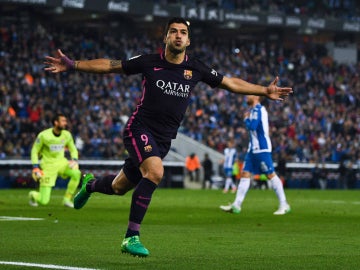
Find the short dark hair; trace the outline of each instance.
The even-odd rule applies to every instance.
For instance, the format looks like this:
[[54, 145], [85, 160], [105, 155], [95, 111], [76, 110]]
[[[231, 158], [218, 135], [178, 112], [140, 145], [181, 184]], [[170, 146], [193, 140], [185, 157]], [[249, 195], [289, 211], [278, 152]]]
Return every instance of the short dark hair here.
[[175, 23], [179, 23], [183, 24], [187, 27], [189, 38], [190, 36], [190, 25], [189, 21], [185, 20], [184, 18], [178, 17], [174, 17], [170, 19], [169, 19], [166, 25], [165, 30], [165, 36], [166, 36], [171, 24]]
[[57, 113], [53, 116], [52, 120], [52, 124], [55, 125], [55, 121], [58, 121], [60, 117], [65, 117], [66, 118], [65, 114], [61, 113]]

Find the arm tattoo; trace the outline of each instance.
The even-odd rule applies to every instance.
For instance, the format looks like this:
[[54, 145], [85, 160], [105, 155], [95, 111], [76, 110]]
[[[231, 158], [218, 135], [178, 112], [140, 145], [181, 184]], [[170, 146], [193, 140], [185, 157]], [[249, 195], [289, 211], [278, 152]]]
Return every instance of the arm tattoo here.
[[110, 64], [111, 68], [117, 68], [121, 67], [121, 60], [110, 60]]

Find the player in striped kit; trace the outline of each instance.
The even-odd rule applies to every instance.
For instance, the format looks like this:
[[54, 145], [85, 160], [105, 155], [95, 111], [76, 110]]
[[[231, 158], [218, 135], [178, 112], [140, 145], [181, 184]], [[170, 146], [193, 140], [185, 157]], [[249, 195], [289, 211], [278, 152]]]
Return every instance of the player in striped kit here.
[[249, 147], [245, 159], [240, 181], [234, 202], [229, 205], [223, 205], [219, 207], [224, 211], [238, 214], [241, 210], [241, 206], [250, 187], [251, 179], [250, 180], [251, 175], [260, 174], [265, 174], [276, 194], [279, 201], [279, 206], [278, 210], [274, 212], [274, 215], [283, 215], [290, 212], [290, 207], [287, 201], [281, 180], [275, 172], [271, 154], [272, 150], [272, 146], [269, 134], [269, 129], [268, 114], [266, 108], [260, 104], [260, 96], [247, 95], [247, 103], [251, 108], [249, 112], [245, 113], [244, 117], [244, 121], [249, 134]]
[[233, 175], [233, 166], [237, 158], [237, 152], [236, 150], [234, 141], [232, 139], [228, 141], [228, 145], [227, 146], [224, 150], [224, 155], [223, 166], [225, 177], [225, 183], [223, 191], [223, 193], [227, 193], [231, 187], [232, 193], [236, 192], [236, 186], [234, 182], [232, 177]]

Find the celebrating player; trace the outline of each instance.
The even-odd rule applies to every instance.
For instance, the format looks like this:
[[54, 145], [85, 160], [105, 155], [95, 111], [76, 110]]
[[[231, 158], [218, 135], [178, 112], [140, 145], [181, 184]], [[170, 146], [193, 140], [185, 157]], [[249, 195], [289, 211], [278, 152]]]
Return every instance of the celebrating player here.
[[164, 53], [135, 56], [128, 60], [120, 60], [100, 59], [72, 61], [58, 49], [58, 57], [46, 57], [46, 70], [53, 73], [68, 71], [78, 71], [94, 73], [124, 73], [125, 75], [142, 74], [143, 82], [142, 97], [127, 123], [123, 134], [125, 146], [129, 155], [118, 175], [108, 175], [101, 178], [96, 178], [91, 174], [85, 175], [81, 190], [74, 198], [74, 205], [76, 209], [83, 208], [91, 194], [95, 192], [122, 195], [134, 188], [131, 205], [127, 232], [121, 246], [123, 252], [141, 256], [148, 256], [149, 252], [140, 241], [139, 236], [140, 226], [148, 208], [153, 194], [163, 177], [164, 171], [162, 160], [170, 150], [171, 140], [175, 138], [179, 127], [189, 103], [192, 92], [197, 83], [201, 81], [212, 87], [220, 87], [238, 94], [249, 94], [265, 96], [274, 100], [280, 100], [292, 92], [291, 87], [277, 87], [278, 77], [267, 87], [249, 83], [241, 79], [223, 76], [197, 59], [189, 57], [186, 53], [186, 49], [190, 44], [190, 30], [189, 23], [182, 18], [171, 18], [166, 26], [164, 39], [165, 47]]
[[[63, 200], [63, 205], [72, 208], [74, 207], [73, 200], [73, 196], [75, 193], [80, 182], [81, 174], [77, 161], [78, 157], [78, 152], [75, 146], [73, 138], [70, 132], [65, 129], [67, 125], [67, 118], [62, 114], [57, 114], [53, 119], [53, 128], [49, 128], [39, 133], [33, 145], [31, 152], [31, 161], [33, 166], [32, 175], [35, 181], [39, 181], [39, 192], [35, 191], [29, 191], [29, 203], [31, 206], [46, 205], [49, 203], [52, 189], [56, 182], [57, 177], [59, 176], [65, 179], [70, 178]], [[71, 156], [71, 160], [68, 160], [65, 156], [65, 148], [68, 148]], [[39, 157], [41, 157], [41, 161], [39, 164]]]

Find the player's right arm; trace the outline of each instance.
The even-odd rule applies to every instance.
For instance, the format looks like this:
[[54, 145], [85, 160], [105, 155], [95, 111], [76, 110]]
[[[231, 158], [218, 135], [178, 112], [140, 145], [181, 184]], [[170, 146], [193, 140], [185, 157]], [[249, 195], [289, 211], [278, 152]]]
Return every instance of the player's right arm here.
[[72, 60], [67, 57], [59, 48], [57, 52], [58, 53], [57, 57], [46, 56], [44, 64], [48, 66], [44, 69], [53, 73], [58, 73], [68, 71], [76, 70], [91, 73], [97, 73], [101, 74], [110, 73], [123, 73], [122, 63], [121, 60], [104, 59], [104, 58], [100, 59], [84, 60]]
[[38, 181], [43, 175], [43, 173], [39, 165], [39, 154], [41, 150], [42, 146], [41, 134], [38, 134], [38, 135], [32, 147], [31, 152], [31, 162], [33, 167], [32, 172], [32, 176], [35, 181]]
[[31, 162], [33, 166], [39, 164], [39, 154], [43, 145], [43, 143], [41, 137], [41, 132], [37, 137], [32, 147], [31, 152]]

